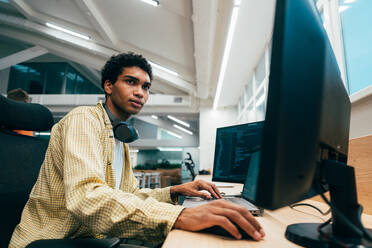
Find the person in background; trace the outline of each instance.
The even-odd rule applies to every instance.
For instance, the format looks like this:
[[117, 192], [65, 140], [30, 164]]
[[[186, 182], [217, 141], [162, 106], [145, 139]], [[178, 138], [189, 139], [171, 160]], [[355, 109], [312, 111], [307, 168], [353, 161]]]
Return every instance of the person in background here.
[[[35, 240], [86, 237], [119, 237], [125, 239], [125, 243], [131, 242], [149, 247], [155, 247], [162, 243], [170, 231], [175, 228], [184, 230], [195, 231], [218, 225], [226, 229], [236, 238], [242, 238], [236, 226], [239, 226], [256, 240], [261, 240], [265, 235], [259, 223], [245, 208], [222, 199], [220, 192], [214, 184], [201, 180], [159, 189], [138, 189], [138, 182], [133, 173], [130, 163], [128, 144], [115, 133], [118, 121], [126, 121], [133, 115], [139, 113], [149, 97], [152, 80], [152, 69], [146, 59], [134, 53], [125, 53], [110, 57], [102, 71], [101, 85], [105, 93], [106, 99], [104, 104], [100, 102], [95, 106], [81, 106], [72, 110], [52, 128], [49, 146], [36, 183], [33, 188], [22, 214], [21, 220], [14, 230], [9, 248], [24, 247]], [[185, 208], [176, 204], [179, 195], [193, 196], [219, 199], [207, 204], [193, 208]]]
[[[30, 98], [26, 91], [20, 88], [16, 88], [18, 89], [13, 89], [9, 91], [8, 90], [7, 97], [9, 99], [11, 99], [16, 101], [28, 103], [30, 102]], [[21, 130], [12, 130], [15, 132], [22, 135], [32, 136], [34, 135], [33, 131]]]

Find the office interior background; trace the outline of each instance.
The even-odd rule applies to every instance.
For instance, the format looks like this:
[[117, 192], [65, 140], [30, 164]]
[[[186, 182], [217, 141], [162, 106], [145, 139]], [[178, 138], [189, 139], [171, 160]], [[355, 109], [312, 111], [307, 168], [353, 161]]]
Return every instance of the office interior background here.
[[[111, 55], [131, 51], [142, 54], [150, 61], [153, 67], [154, 78], [148, 103], [139, 115], [133, 116], [130, 120], [140, 133], [140, 139], [130, 144], [132, 165], [155, 164], [167, 161], [171, 164], [181, 164], [187, 153], [191, 154], [196, 166], [195, 171], [212, 168], [213, 163], [216, 128], [231, 125], [264, 120], [270, 68], [271, 39], [273, 24], [275, 0], [240, 1], [208, 0], [124, 0], [0, 0], [0, 93], [4, 95], [11, 89], [21, 88], [29, 93], [32, 103], [43, 104], [51, 110], [56, 122], [75, 107], [83, 105], [95, 105], [99, 100], [104, 101], [104, 95], [100, 85], [100, 71], [105, 62]], [[372, 136], [372, 30], [369, 25], [372, 21], [372, 0], [315, 0], [338, 62], [343, 80], [352, 103], [350, 139]], [[182, 178], [186, 180], [191, 176], [183, 166]], [[49, 132], [35, 134], [48, 139]]]

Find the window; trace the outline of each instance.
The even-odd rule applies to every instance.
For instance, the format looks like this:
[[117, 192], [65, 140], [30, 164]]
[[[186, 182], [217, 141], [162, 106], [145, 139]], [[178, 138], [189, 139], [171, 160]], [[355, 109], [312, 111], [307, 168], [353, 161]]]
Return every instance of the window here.
[[268, 85], [270, 56], [269, 56], [271, 49], [271, 43], [266, 49], [260, 59], [258, 64], [255, 69], [252, 77], [246, 85], [244, 93], [240, 97], [238, 105], [238, 123], [242, 123], [253, 122], [257, 121], [264, 120], [265, 116], [266, 109], [267, 87]]
[[23, 63], [12, 66], [10, 72], [8, 84], [8, 91], [17, 88], [22, 88], [30, 94], [102, 94], [103, 90], [99, 87], [98, 87], [67, 63]]
[[347, 74], [349, 85], [349, 94], [352, 94], [365, 88], [372, 85], [372, 30], [370, 26], [372, 22], [372, 17], [371, 13], [372, 9], [372, 0], [339, 0], [339, 10], [341, 19], [343, 38], [343, 42], [345, 53]]

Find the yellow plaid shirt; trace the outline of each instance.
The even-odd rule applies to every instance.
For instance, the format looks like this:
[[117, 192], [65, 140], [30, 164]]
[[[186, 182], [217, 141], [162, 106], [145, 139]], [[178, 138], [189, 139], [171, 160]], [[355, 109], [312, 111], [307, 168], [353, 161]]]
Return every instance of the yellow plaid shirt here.
[[20, 222], [15, 229], [9, 247], [24, 247], [32, 241], [40, 239], [51, 239], [83, 237], [100, 237], [109, 236], [140, 239], [155, 243], [163, 240], [172, 228], [183, 207], [169, 204], [173, 203], [170, 196], [170, 188], [156, 189], [138, 189], [138, 183], [131, 169], [127, 143], [124, 147], [124, 165], [120, 189], [115, 189], [114, 171], [112, 167], [115, 142], [112, 136], [112, 125], [101, 103], [94, 107], [79, 107], [74, 109], [53, 127], [49, 146], [37, 180], [30, 194], [29, 199], [24, 208]]

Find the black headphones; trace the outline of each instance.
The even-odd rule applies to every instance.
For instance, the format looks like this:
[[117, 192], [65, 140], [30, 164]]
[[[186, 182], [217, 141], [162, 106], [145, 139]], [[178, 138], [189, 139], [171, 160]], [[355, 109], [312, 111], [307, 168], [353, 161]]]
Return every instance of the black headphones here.
[[125, 143], [130, 143], [138, 139], [139, 137], [138, 133], [134, 126], [124, 121], [122, 121], [116, 118], [109, 109], [106, 104], [103, 104], [104, 109], [105, 109], [107, 114], [108, 114], [110, 120], [113, 127], [113, 133], [115, 138]]

